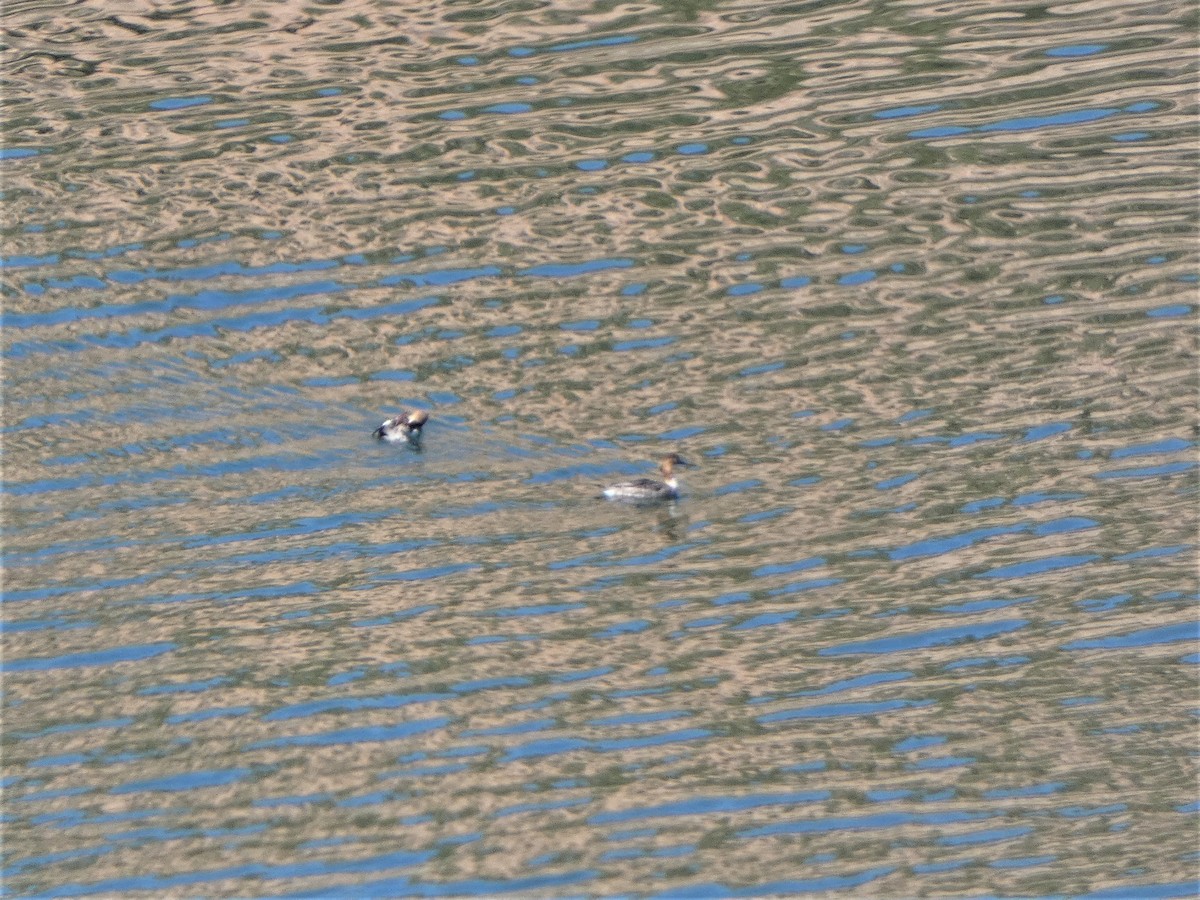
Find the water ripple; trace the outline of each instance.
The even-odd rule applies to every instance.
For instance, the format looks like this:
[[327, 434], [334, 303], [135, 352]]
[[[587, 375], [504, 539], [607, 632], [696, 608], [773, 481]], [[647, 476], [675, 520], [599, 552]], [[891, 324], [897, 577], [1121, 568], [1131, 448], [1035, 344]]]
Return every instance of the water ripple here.
[[[137, 9], [37, 3], [9, 10], [3, 293], [5, 562], [3, 644], [5, 887], [23, 896], [192, 892], [318, 896], [553, 894], [727, 896], [812, 893], [1183, 896], [1194, 892], [1193, 778], [1197, 447], [1194, 349], [1193, 40], [1185, 18], [1143, 3], [1058, 8], [885, 5], [539, 8], [487, 1], [406, 11], [340, 5]], [[647, 475], [672, 450], [692, 460], [675, 503], [638, 509], [596, 500], [596, 482]], [[416, 407], [431, 413], [419, 449], [370, 437], [382, 418]], [[1138, 861], [1100, 872], [1096, 857]]]

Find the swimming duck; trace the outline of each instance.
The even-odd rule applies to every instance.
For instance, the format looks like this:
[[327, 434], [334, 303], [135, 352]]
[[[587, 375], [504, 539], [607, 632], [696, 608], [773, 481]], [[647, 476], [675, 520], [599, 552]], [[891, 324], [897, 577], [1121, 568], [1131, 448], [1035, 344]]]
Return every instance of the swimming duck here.
[[414, 410], [409, 412], [387, 419], [373, 432], [373, 436], [381, 440], [394, 443], [404, 441], [414, 445], [419, 442], [422, 428], [428, 419], [428, 413], [422, 410]]
[[693, 466], [677, 453], [672, 453], [661, 459], [660, 470], [663, 477], [661, 481], [649, 478], [641, 478], [617, 483], [604, 487], [599, 497], [612, 500], [620, 500], [636, 502], [648, 502], [673, 500], [679, 497], [678, 482], [674, 474], [675, 466]]

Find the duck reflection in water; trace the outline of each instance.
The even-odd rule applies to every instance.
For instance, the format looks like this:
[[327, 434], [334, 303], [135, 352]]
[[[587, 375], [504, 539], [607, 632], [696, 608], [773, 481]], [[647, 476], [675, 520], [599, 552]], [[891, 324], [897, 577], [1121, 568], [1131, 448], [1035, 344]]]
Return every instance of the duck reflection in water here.
[[660, 504], [657, 513], [657, 521], [653, 531], [662, 535], [668, 544], [676, 544], [680, 542], [690, 523], [688, 518], [677, 513], [676, 503], [670, 502], [665, 504]]

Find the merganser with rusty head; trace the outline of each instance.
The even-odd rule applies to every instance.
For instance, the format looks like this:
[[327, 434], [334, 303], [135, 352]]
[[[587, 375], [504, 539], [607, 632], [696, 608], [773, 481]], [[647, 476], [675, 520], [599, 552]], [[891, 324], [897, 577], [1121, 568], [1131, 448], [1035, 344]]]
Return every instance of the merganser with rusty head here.
[[641, 503], [673, 500], [679, 497], [679, 485], [674, 473], [676, 467], [694, 466], [677, 453], [671, 453], [662, 459], [660, 467], [663, 479], [641, 478], [617, 483], [604, 487], [599, 497], [604, 499], [628, 501]]
[[373, 436], [382, 441], [393, 443], [404, 441], [414, 445], [418, 444], [421, 436], [421, 431], [428, 419], [428, 413], [422, 410], [415, 410], [387, 419], [373, 432]]

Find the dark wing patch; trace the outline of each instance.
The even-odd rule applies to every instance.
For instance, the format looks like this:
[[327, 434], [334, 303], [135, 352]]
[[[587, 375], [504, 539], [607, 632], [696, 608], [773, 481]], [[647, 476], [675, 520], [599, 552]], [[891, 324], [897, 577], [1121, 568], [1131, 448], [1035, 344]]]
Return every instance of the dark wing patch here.
[[660, 490], [665, 486], [660, 482], [649, 478], [639, 478], [623, 483], [618, 487], [623, 487], [655, 491]]

